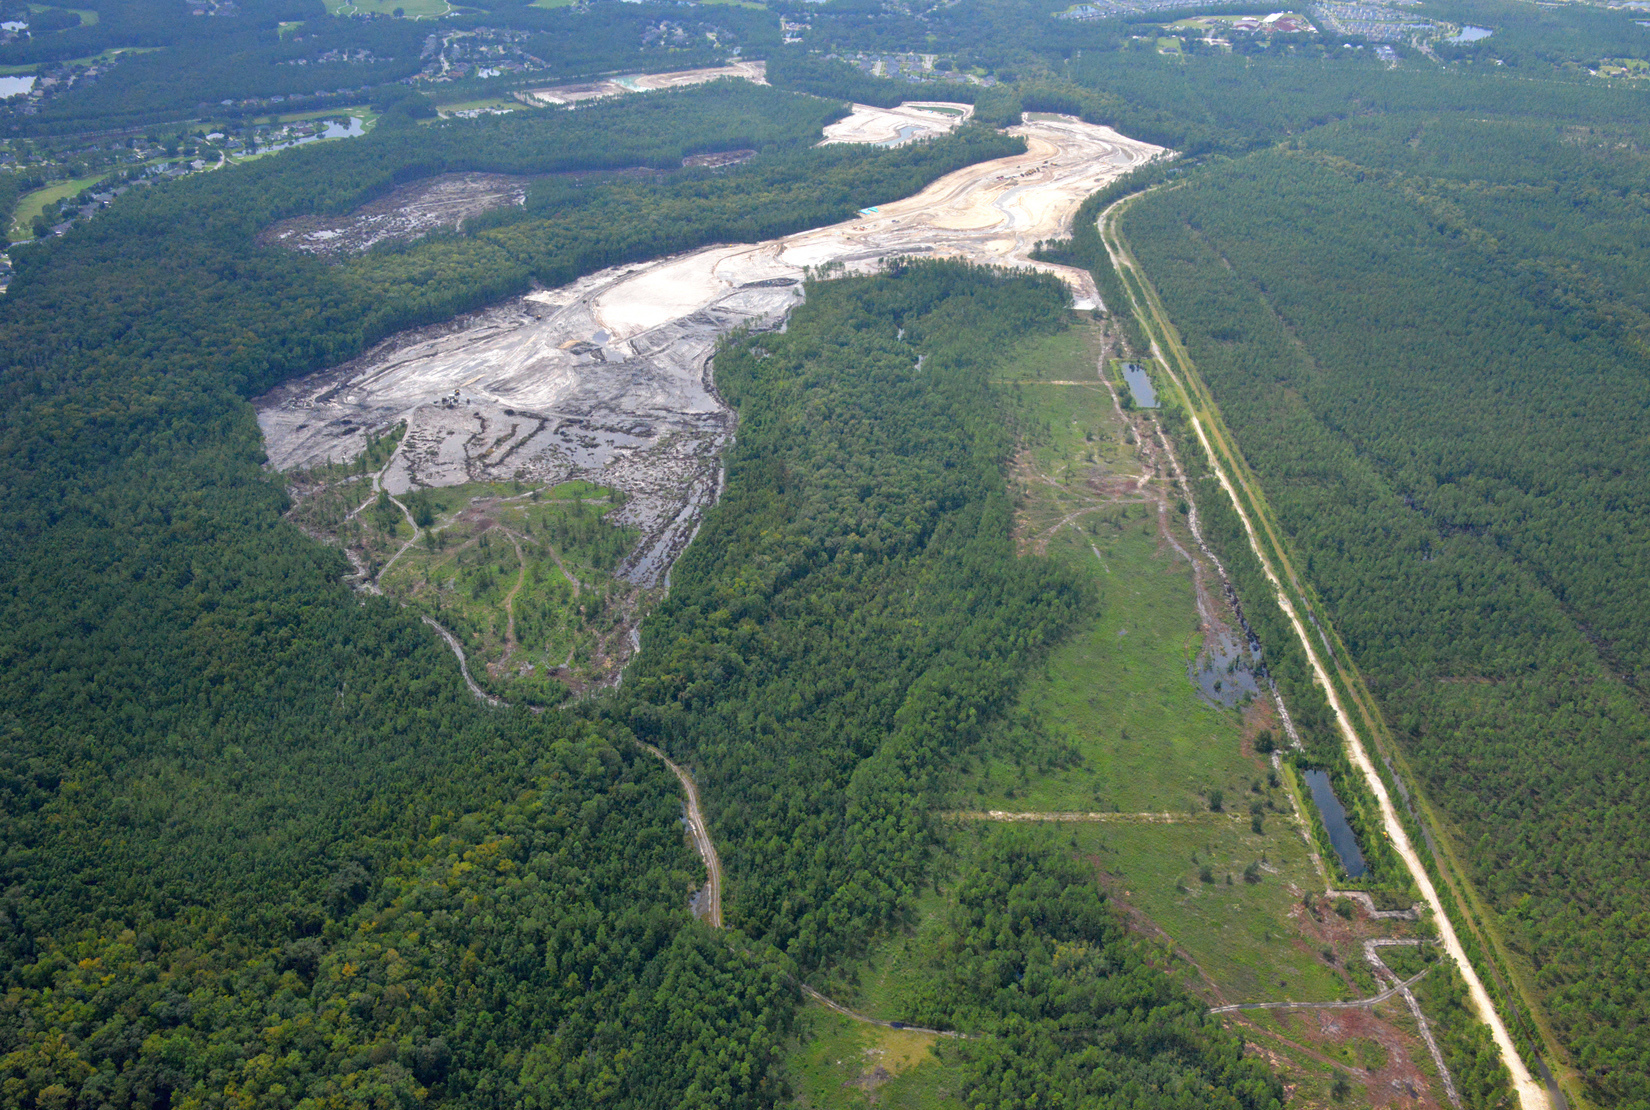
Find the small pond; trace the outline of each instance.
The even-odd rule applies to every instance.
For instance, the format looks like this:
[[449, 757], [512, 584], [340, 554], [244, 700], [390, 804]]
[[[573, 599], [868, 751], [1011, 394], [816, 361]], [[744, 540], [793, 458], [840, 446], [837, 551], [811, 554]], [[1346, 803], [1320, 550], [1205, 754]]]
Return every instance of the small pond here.
[[36, 76], [30, 75], [28, 76], [0, 76], [0, 99], [29, 93], [32, 89], [36, 80]]
[[1367, 869], [1355, 837], [1347, 821], [1346, 812], [1333, 790], [1328, 774], [1320, 770], [1308, 770], [1303, 772], [1315, 804], [1321, 816], [1335, 851], [1348, 877], [1355, 878], [1364, 875]]
[[1459, 43], [1474, 42], [1488, 37], [1493, 33], [1493, 29], [1470, 25], [1464, 25], [1458, 34], [1447, 39], [1448, 42]]
[[883, 141], [873, 144], [879, 147], [889, 148], [897, 146], [908, 141], [927, 129], [917, 125], [907, 125], [897, 128], [897, 138]]
[[1122, 372], [1136, 406], [1142, 408], [1158, 408], [1158, 401], [1150, 378], [1142, 365], [1134, 362], [1124, 362], [1122, 366]]
[[260, 147], [260, 152], [269, 153], [326, 139], [357, 137], [364, 134], [366, 130], [362, 120], [358, 117], [351, 116], [327, 121], [324, 132], [319, 135], [313, 135]]

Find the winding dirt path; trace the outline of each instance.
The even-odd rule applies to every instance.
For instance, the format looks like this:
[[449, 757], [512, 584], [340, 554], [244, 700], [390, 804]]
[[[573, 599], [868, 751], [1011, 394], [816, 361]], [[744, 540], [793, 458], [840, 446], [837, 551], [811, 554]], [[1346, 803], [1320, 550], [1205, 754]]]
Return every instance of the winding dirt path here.
[[502, 663], [508, 663], [517, 648], [513, 602], [524, 584], [526, 565], [519, 541], [515, 534], [504, 530], [511, 541], [518, 559], [519, 566], [517, 580], [504, 599], [507, 619], [505, 648]]
[[685, 818], [690, 834], [707, 870], [707, 882], [698, 900], [695, 913], [713, 928], [722, 929], [722, 870], [720, 860], [703, 815], [696, 785], [690, 775], [658, 748], [641, 742], [640, 746], [663, 761], [681, 783], [685, 796]]
[[426, 615], [421, 617], [422, 621], [434, 629], [446, 642], [457, 658], [462, 676], [472, 695], [493, 708], [507, 708], [508, 703], [488, 693], [475, 682], [468, 667], [465, 653], [457, 638], [449, 631], [431, 617]]
[[959, 1039], [972, 1039], [971, 1035], [958, 1032], [924, 1027], [893, 1021], [886, 1021], [870, 1017], [844, 1007], [804, 983], [799, 983], [800, 989], [807, 996], [833, 1012], [857, 1022], [892, 1029]]
[[1362, 999], [1348, 1001], [1308, 1002], [1285, 1001], [1279, 1002], [1260, 1002], [1232, 1004], [1211, 1008], [1206, 1012], [1212, 1015], [1248, 1010], [1280, 1010], [1287, 1011], [1303, 1009], [1347, 1009], [1372, 1007], [1402, 993], [1407, 994], [1410, 987], [1430, 972], [1433, 968], [1427, 968], [1410, 979], [1398, 982], [1378, 994]]

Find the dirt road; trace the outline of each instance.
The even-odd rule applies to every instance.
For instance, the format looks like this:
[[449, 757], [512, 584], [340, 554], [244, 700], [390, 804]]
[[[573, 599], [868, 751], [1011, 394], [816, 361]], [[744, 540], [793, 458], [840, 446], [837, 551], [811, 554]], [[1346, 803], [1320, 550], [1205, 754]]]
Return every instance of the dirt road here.
[[723, 923], [721, 906], [722, 872], [719, 856], [710, 835], [702, 813], [698, 791], [690, 775], [655, 746], [643, 743], [641, 746], [664, 762], [680, 781], [685, 795], [685, 820], [691, 836], [707, 870], [707, 883], [697, 900], [696, 914], [713, 928], [721, 928]]
[[[1102, 236], [1114, 267], [1124, 279], [1136, 315], [1150, 336], [1152, 350], [1180, 398], [1216, 478], [1238, 514], [1250, 546], [1305, 654], [1319, 687], [1324, 691], [1349, 755], [1377, 799], [1385, 832], [1418, 886], [1438, 928], [1444, 947], [1461, 971], [1475, 1010], [1489, 1027], [1524, 1110], [1549, 1110], [1548, 1094], [1526, 1067], [1505, 1025], [1463, 947], [1432, 882], [1401, 823], [1385, 785], [1371, 761], [1298, 610], [1258, 533], [1254, 516], [1266, 503], [1240, 472], [1235, 483], [1228, 460], [1242, 457], [1228, 444], [1215, 407], [1200, 382], [1189, 384], [1196, 370], [1174, 337], [1166, 314], [1116, 226], [1116, 215], [1131, 197], [1112, 205], [1101, 217]], [[1276, 543], [1275, 529], [1265, 522], [1269, 537]]]

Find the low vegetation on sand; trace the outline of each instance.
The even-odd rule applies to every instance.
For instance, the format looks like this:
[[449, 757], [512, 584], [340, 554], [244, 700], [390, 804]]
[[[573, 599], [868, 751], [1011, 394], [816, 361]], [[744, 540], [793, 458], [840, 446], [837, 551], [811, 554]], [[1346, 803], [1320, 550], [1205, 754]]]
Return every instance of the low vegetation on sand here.
[[288, 516], [311, 534], [342, 546], [352, 559], [360, 585], [398, 599], [429, 615], [463, 643], [474, 680], [503, 699], [550, 706], [573, 692], [613, 681], [633, 648], [632, 632], [655, 594], [614, 576], [613, 571], [640, 535], [608, 518], [624, 505], [624, 494], [577, 480], [543, 488], [516, 483], [475, 483], [390, 495], [372, 479], [395, 447], [401, 429], [372, 442], [355, 464], [335, 465], [289, 475], [295, 503]]

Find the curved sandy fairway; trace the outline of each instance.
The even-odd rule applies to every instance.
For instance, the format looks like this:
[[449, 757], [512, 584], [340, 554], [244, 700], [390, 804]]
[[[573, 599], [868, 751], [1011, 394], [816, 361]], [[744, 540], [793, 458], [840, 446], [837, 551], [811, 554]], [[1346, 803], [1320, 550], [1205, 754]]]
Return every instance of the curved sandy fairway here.
[[[733, 431], [733, 416], [714, 391], [707, 368], [717, 337], [740, 325], [775, 325], [799, 300], [806, 269], [837, 262], [848, 272], [869, 272], [895, 256], [950, 257], [1057, 272], [1071, 286], [1077, 307], [1095, 308], [1100, 300], [1087, 272], [1028, 260], [1037, 240], [1067, 236], [1076, 207], [1100, 186], [1163, 152], [1102, 127], [1057, 117], [1014, 128], [1028, 142], [1028, 153], [960, 169], [912, 197], [888, 203], [847, 222], [755, 245], [718, 246], [658, 261], [602, 271], [562, 288], [534, 293], [439, 327], [398, 335], [350, 363], [282, 386], [256, 402], [272, 465], [283, 470], [351, 457], [363, 449], [365, 436], [405, 420], [409, 428], [383, 479], [391, 492], [493, 479], [548, 483], [581, 477], [627, 491], [625, 515], [646, 537], [623, 571], [644, 585], [658, 583], [720, 489], [720, 455]], [[909, 123], [910, 113], [858, 108], [860, 141], [885, 141]], [[924, 112], [930, 120], [958, 119]]]

